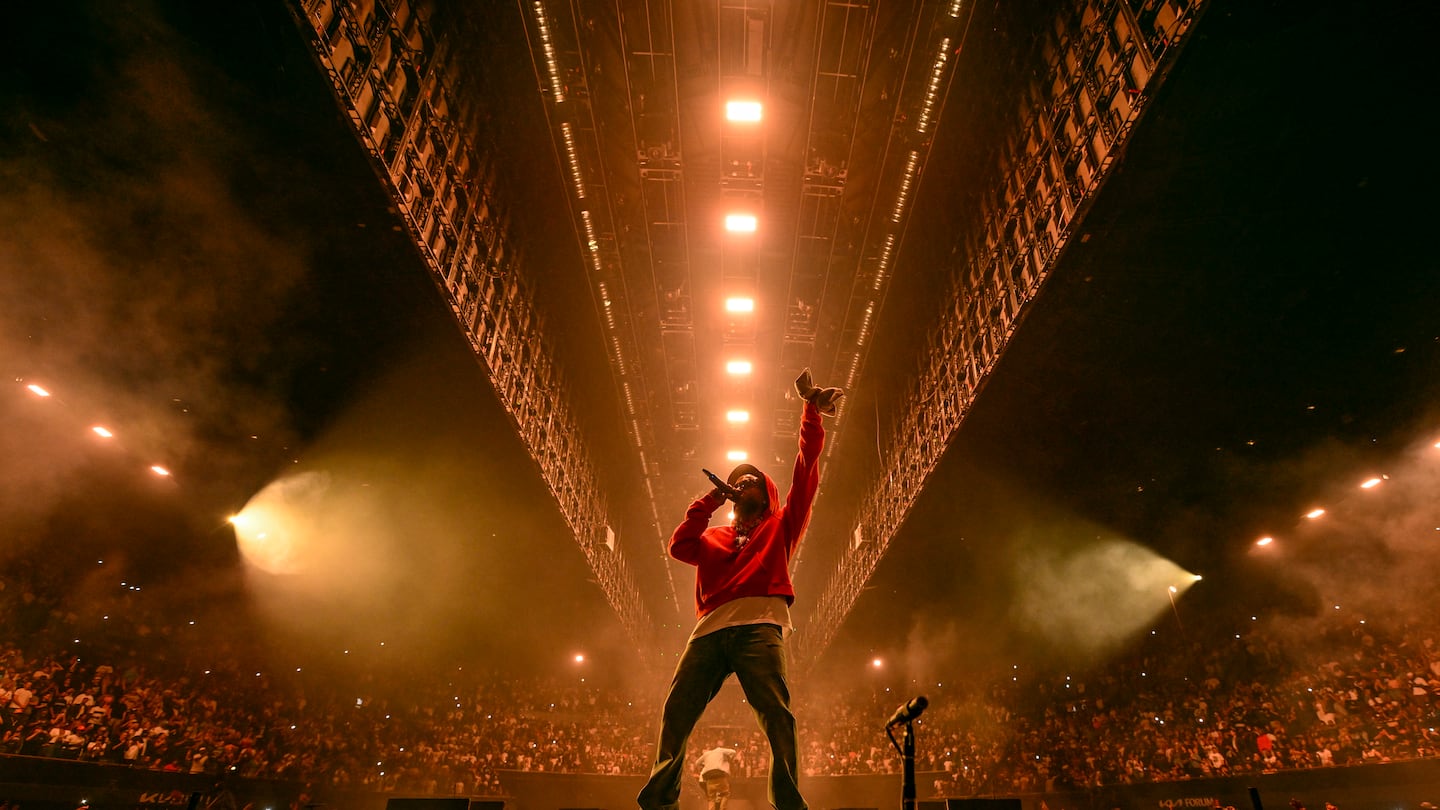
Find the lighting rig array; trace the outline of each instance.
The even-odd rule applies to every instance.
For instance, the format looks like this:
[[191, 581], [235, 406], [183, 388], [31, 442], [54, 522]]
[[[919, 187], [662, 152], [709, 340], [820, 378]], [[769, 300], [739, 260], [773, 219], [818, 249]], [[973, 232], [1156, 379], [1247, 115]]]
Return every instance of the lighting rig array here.
[[[575, 416], [574, 396], [544, 335], [543, 322], [523, 273], [525, 258], [510, 223], [512, 213], [496, 182], [498, 148], [477, 148], [477, 98], [454, 89], [484, 72], [472, 54], [445, 37], [482, 38], [481, 23], [462, 13], [436, 27], [421, 7], [404, 0], [297, 0], [297, 21], [310, 33], [314, 56], [331, 80], [334, 93], [418, 250], [530, 453], [608, 601], [636, 645], [648, 647], [655, 628], [623, 553], [618, 553], [607, 504]], [[608, 221], [604, 207], [586, 209], [586, 242], [597, 273], [613, 261]], [[550, 70], [547, 84], [557, 104], [568, 100], [564, 78]], [[623, 325], [611, 325], [612, 356], [623, 366]], [[555, 50], [540, 13], [542, 50], [553, 58]], [[572, 145], [584, 139], [583, 116], [567, 134]], [[582, 198], [585, 191], [576, 159], [567, 161]], [[608, 308], [612, 305], [601, 276], [600, 292]]]
[[[950, 291], [939, 299], [948, 303], [925, 348], [922, 364], [888, 431], [881, 468], [852, 525], [849, 547], [820, 596], [807, 633], [799, 640], [801, 662], [812, 663], [824, 652], [868, 582], [1015, 331], [1024, 312], [1054, 268], [1074, 228], [1094, 198], [1149, 99], [1153, 97], [1204, 4], [1165, 0], [1143, 24], [1128, 3], [1117, 0], [1080, 0], [1060, 10], [1042, 51], [1047, 67], [1028, 89], [1029, 116], [1023, 117], [993, 173], [993, 188], [958, 244]], [[931, 75], [916, 134], [930, 126], [933, 88], [939, 85]], [[857, 349], [869, 332], [871, 303], [857, 313]], [[888, 240], [872, 279], [879, 285], [890, 255]], [[902, 206], [911, 173], [907, 156], [906, 180], [895, 205]], [[944, 39], [936, 51], [936, 71], [944, 62]]]

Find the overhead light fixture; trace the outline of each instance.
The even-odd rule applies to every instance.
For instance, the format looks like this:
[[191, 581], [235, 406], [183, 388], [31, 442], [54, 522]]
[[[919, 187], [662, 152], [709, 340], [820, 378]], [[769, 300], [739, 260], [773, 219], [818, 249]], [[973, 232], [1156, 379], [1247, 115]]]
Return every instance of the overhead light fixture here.
[[762, 106], [760, 102], [756, 101], [733, 100], [726, 103], [725, 108], [726, 119], [733, 122], [759, 122], [762, 118]]
[[747, 360], [733, 360], [727, 362], [725, 367], [727, 373], [734, 375], [743, 375], [750, 374], [753, 370], [753, 366], [751, 362]]
[[152, 465], [149, 469], [158, 476], [167, 477], [171, 475], [170, 471], [164, 467], [158, 464], [156, 465]]
[[44, 388], [36, 384], [30, 384], [26, 386], [29, 391], [42, 398], [51, 396], [50, 392]]
[[96, 425], [90, 429], [97, 435], [103, 438], [113, 438], [113, 433], [105, 427]]
[[1381, 478], [1375, 477], [1367, 480], [1359, 486], [1363, 489], [1371, 489], [1377, 486], [1382, 482]]
[[734, 423], [745, 423], [749, 421], [750, 415], [747, 410], [729, 410], [726, 414], [727, 421]]
[[1316, 508], [1306, 513], [1305, 517], [1312, 520], [1320, 517], [1325, 514], [1325, 510], [1322, 508]]
[[757, 227], [757, 220], [755, 216], [750, 214], [730, 214], [725, 216], [725, 229], [730, 232], [739, 233], [752, 233], [756, 231]]
[[1256, 541], [1256, 545], [1262, 547], [1267, 546], [1273, 543], [1274, 541], [1273, 537], [1267, 536], [1261, 538]]
[[726, 455], [727, 460], [732, 461], [743, 462], [749, 457], [745, 450], [729, 450]]
[[731, 297], [726, 299], [725, 304], [725, 308], [727, 312], [744, 313], [754, 312], [755, 303], [753, 298], [745, 297]]

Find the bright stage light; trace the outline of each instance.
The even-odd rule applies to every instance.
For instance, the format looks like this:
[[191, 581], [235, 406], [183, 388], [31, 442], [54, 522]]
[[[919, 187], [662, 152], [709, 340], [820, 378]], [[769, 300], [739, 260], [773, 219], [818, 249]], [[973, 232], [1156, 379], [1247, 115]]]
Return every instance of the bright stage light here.
[[1274, 541], [1274, 537], [1266, 536], [1258, 539], [1255, 544], [1258, 546], [1263, 547], [1271, 545]]
[[156, 464], [158, 465], [151, 465], [149, 469], [155, 474], [162, 477], [167, 477], [171, 475], [171, 472], [163, 466]]
[[748, 459], [747, 451], [739, 450], [731, 450], [726, 453], [727, 460], [731, 461], [742, 462]]
[[584, 663], [586, 657], [582, 654], [575, 654], [574, 659], [575, 663]]
[[871, 663], [872, 667], [878, 669], [883, 667], [883, 660], [877, 657], [872, 659]]
[[[1154, 625], [1163, 614], [1174, 610], [1172, 602], [1194, 585], [1193, 573], [1132, 540], [1097, 537], [1092, 541], [1082, 541], [1061, 553], [1041, 543], [1018, 549], [1012, 565], [1020, 585], [1015, 592], [1013, 613], [1018, 627], [1072, 653], [1089, 657], [1106, 654]], [[1093, 536], [1097, 527], [1079, 524], [1071, 529], [1077, 537]], [[1064, 609], [1057, 609], [1057, 594], [1064, 594]]]
[[1383, 481], [1379, 478], [1371, 478], [1359, 485], [1363, 489], [1372, 489], [1377, 486]]
[[753, 312], [755, 307], [755, 303], [753, 298], [743, 297], [732, 297], [726, 299], [725, 306], [726, 312], [745, 313]]
[[25, 387], [39, 397], [45, 398], [51, 396], [50, 392], [37, 384], [30, 384]]
[[1316, 508], [1305, 514], [1306, 519], [1316, 519], [1324, 515], [1326, 511], [1322, 508]]
[[273, 574], [295, 574], [300, 570], [299, 561], [301, 542], [292, 536], [291, 528], [282, 509], [251, 505], [243, 512], [228, 519], [234, 528], [237, 544], [244, 558], [258, 569]]
[[730, 232], [741, 233], [752, 233], [756, 231], [757, 227], [757, 220], [754, 215], [744, 214], [730, 214], [725, 216], [725, 229]]
[[726, 362], [726, 372], [733, 375], [746, 375], [751, 373], [753, 369], [752, 362], [743, 360], [734, 360]]
[[750, 415], [748, 411], [744, 410], [731, 410], [726, 413], [726, 420], [732, 423], [745, 423], [749, 421]]
[[97, 435], [103, 438], [112, 438], [114, 433], [102, 426], [92, 426], [91, 430]]
[[725, 108], [726, 119], [730, 121], [751, 123], [758, 122], [762, 119], [762, 105], [757, 101], [737, 101], [727, 101]]

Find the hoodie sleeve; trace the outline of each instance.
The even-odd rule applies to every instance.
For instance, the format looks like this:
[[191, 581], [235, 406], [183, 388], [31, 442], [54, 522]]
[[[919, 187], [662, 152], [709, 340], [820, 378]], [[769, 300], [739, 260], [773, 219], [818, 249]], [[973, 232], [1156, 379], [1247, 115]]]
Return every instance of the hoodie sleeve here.
[[693, 565], [699, 564], [704, 548], [703, 533], [708, 527], [712, 514], [725, 502], [712, 494], [708, 493], [692, 502], [688, 509], [684, 521], [673, 531], [669, 546], [669, 553], [676, 560]]
[[825, 432], [821, 420], [821, 415], [815, 403], [805, 402], [799, 438], [799, 451], [796, 458], [790, 489], [786, 497], [783, 520], [788, 553], [793, 554], [808, 524], [812, 506], [819, 484], [819, 460], [823, 449]]

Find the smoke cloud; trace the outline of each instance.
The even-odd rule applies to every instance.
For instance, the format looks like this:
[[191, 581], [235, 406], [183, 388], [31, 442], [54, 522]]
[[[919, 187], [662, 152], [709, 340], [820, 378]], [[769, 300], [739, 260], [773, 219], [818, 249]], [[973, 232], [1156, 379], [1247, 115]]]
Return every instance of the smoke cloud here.
[[[100, 460], [143, 473], [151, 463], [162, 463], [182, 482], [188, 470], [191, 496], [213, 472], [239, 473], [254, 448], [214, 439], [259, 436], [267, 446], [285, 446], [292, 438], [285, 407], [268, 390], [287, 370], [274, 364], [268, 331], [307, 272], [307, 248], [296, 235], [261, 219], [237, 198], [254, 163], [245, 153], [246, 123], [233, 119], [233, 95], [219, 90], [214, 67], [195, 57], [177, 33], [142, 6], [134, 13], [75, 21], [74, 30], [95, 37], [94, 52], [48, 56], [78, 62], [8, 99], [7, 148], [0, 151], [0, 296], [8, 303], [0, 325], [0, 353], [8, 381], [18, 382], [0, 398], [0, 420], [23, 429], [5, 432], [0, 478], [0, 529], [19, 547], [45, 539], [39, 527], [98, 460], [90, 425], [104, 424], [117, 434]], [[56, 396], [38, 402], [22, 384], [41, 383]], [[44, 60], [33, 71], [46, 76]]]

